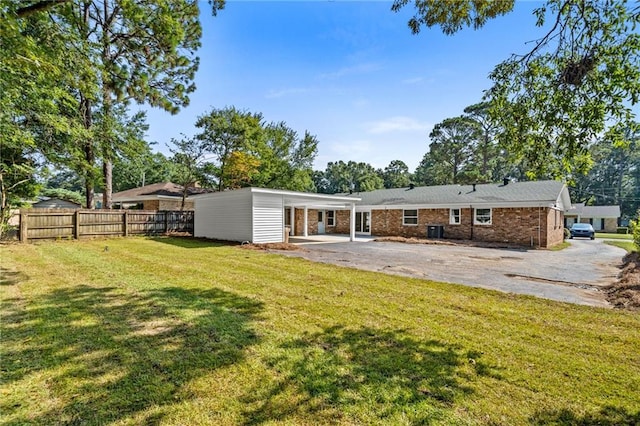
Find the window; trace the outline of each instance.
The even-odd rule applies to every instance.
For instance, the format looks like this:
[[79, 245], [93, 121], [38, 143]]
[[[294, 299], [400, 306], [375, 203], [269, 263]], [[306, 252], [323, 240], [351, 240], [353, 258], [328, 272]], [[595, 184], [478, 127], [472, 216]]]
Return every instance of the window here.
[[460, 224], [461, 222], [461, 214], [460, 209], [450, 209], [450, 224]]
[[475, 209], [475, 214], [474, 223], [476, 224], [487, 225], [491, 225], [492, 221], [492, 212], [490, 208], [484, 208], [480, 209]]
[[403, 225], [418, 225], [418, 212], [417, 208], [412, 210], [403, 210]]
[[335, 226], [335, 211], [331, 210], [327, 210], [329, 211], [326, 211], [326, 216], [327, 226]]

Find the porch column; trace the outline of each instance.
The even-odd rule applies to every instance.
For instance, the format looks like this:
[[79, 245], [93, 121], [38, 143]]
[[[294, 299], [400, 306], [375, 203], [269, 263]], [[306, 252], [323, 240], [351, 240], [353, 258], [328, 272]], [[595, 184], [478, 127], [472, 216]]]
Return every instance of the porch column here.
[[304, 210], [303, 217], [304, 215], [303, 222], [303, 235], [304, 237], [308, 237], [308, 209], [306, 205], [304, 206]]
[[355, 241], [355, 233], [356, 227], [355, 229], [356, 217], [356, 208], [355, 203], [351, 203], [350, 220], [350, 241]]
[[295, 208], [296, 207], [292, 206], [290, 208], [290, 226], [291, 230], [290, 235], [293, 236], [295, 235]]

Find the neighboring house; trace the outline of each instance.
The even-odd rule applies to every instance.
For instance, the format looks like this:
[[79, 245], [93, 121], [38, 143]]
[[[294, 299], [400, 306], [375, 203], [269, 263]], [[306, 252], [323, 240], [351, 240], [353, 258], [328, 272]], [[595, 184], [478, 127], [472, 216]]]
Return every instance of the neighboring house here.
[[[145, 210], [180, 210], [182, 207], [182, 186], [169, 182], [158, 183], [119, 192], [112, 195], [112, 200], [114, 207], [127, 208], [137, 208]], [[212, 190], [196, 187], [189, 187], [187, 199], [185, 201], [184, 210], [194, 210], [194, 204], [191, 198], [193, 195], [207, 193], [211, 192]]]
[[620, 210], [619, 206], [587, 206], [583, 203], [577, 203], [565, 213], [565, 227], [569, 228], [575, 223], [591, 223], [595, 231], [601, 231], [614, 233], [617, 231], [618, 221], [620, 217]]
[[81, 205], [73, 202], [58, 198], [43, 197], [39, 197], [40, 200], [32, 204], [32, 208], [47, 209], [79, 209], [83, 207]]
[[562, 182], [550, 181], [513, 183], [506, 181], [500, 184], [454, 185], [389, 189], [353, 194], [321, 195], [253, 188], [196, 196], [195, 236], [241, 241], [262, 242], [283, 242], [282, 228], [288, 225], [291, 229], [291, 235], [304, 236], [318, 234], [349, 234], [353, 237], [356, 233], [375, 236], [434, 237], [508, 243], [530, 246], [550, 247], [563, 241], [564, 211], [571, 206], [568, 190]]

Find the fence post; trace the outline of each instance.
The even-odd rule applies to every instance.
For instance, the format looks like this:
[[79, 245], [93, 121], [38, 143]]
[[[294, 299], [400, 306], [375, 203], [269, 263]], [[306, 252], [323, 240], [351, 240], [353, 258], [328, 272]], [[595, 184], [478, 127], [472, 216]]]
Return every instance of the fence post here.
[[74, 229], [73, 236], [74, 234], [74, 239], [79, 239], [80, 237], [80, 210], [76, 210], [74, 214]]
[[27, 226], [28, 220], [28, 213], [21, 211], [20, 214], [20, 233], [19, 238], [21, 242], [27, 242], [28, 238], [28, 224]]
[[129, 221], [128, 212], [126, 209], [123, 214], [123, 233], [126, 238], [129, 234]]
[[165, 234], [168, 234], [169, 232], [169, 211], [167, 210], [165, 210], [164, 215], [165, 215], [164, 222]]

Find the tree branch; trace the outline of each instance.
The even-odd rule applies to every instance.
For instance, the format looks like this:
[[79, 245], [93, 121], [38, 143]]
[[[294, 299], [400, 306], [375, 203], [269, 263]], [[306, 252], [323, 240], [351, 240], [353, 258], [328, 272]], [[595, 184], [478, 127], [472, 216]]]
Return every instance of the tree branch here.
[[69, 0], [43, 0], [28, 6], [23, 7], [16, 9], [16, 14], [18, 18], [23, 18], [29, 16], [38, 12], [44, 10], [48, 9], [56, 5], [68, 2]]

